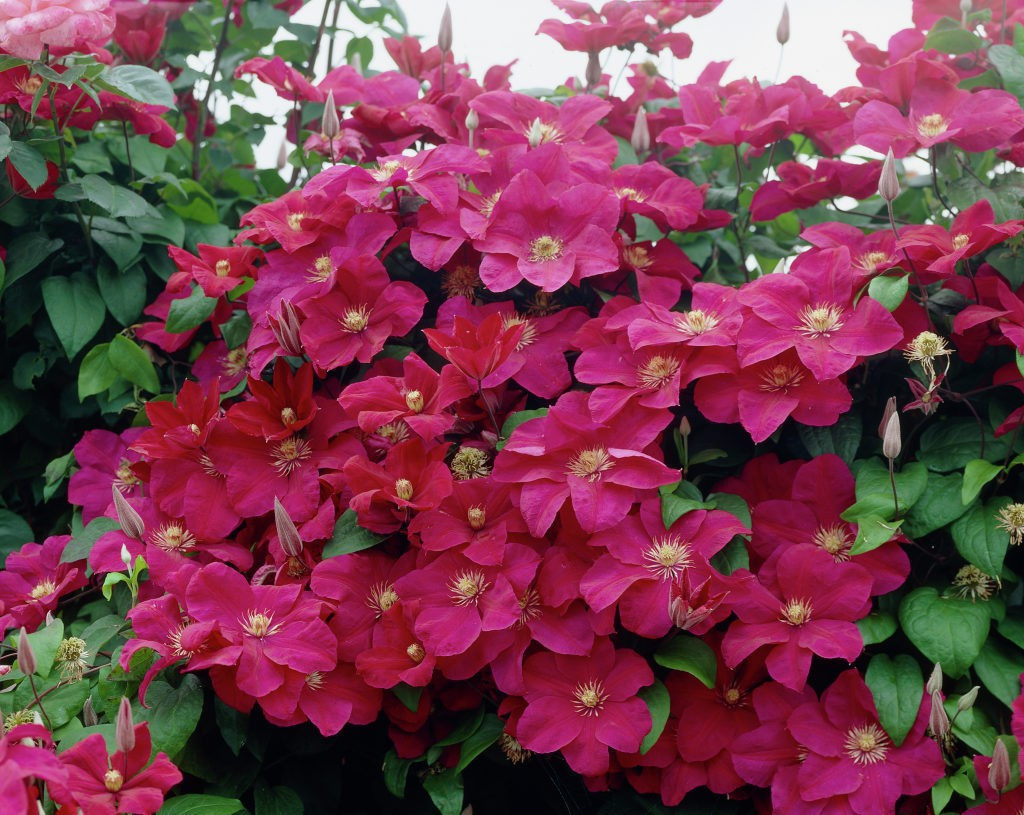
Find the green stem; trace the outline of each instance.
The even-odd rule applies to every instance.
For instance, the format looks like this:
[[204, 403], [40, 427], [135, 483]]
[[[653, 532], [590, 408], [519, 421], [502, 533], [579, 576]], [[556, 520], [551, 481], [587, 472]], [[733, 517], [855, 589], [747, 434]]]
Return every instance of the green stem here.
[[214, 58], [209, 77], [207, 89], [197, 115], [196, 130], [194, 135], [192, 157], [192, 173], [193, 179], [198, 180], [200, 172], [200, 154], [206, 122], [209, 115], [209, 106], [215, 86], [215, 82], [222, 58], [227, 45], [229, 28], [231, 21], [231, 15], [229, 6], [225, 5], [224, 16], [217, 45], [215, 49]]

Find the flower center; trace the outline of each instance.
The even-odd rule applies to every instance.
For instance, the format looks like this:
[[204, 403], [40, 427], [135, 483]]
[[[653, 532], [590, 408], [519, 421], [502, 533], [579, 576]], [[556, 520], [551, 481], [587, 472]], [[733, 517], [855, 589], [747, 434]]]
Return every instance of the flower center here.
[[272, 456], [272, 462], [279, 475], [287, 476], [300, 467], [303, 462], [309, 459], [312, 453], [312, 447], [306, 440], [296, 436], [292, 436], [279, 442], [274, 449]]
[[518, 600], [521, 613], [518, 623], [520, 627], [532, 620], [542, 615], [542, 611], [540, 607], [540, 597], [537, 591], [533, 587], [529, 587], [525, 592]]
[[118, 467], [115, 472], [116, 482], [118, 489], [124, 492], [139, 484], [140, 480], [135, 474], [131, 467], [130, 462], [126, 459], [121, 459]]
[[306, 216], [306, 212], [298, 212], [294, 213], [291, 213], [287, 216], [286, 221], [290, 229], [297, 232], [302, 231], [302, 222]]
[[378, 618], [400, 599], [392, 583], [379, 582], [371, 587], [366, 599], [366, 603], [370, 608], [374, 610]]
[[486, 526], [486, 512], [484, 508], [479, 506], [472, 506], [467, 511], [467, 521], [471, 529], [478, 531]]
[[378, 163], [378, 168], [370, 171], [371, 176], [378, 182], [384, 182], [390, 179], [396, 171], [400, 169], [401, 165], [400, 161], [396, 160], [389, 160], [382, 163]]
[[719, 318], [712, 314], [697, 309], [675, 316], [676, 328], [683, 334], [690, 337], [702, 334], [714, 328], [719, 322]]
[[488, 458], [486, 452], [478, 448], [470, 447], [461, 447], [452, 460], [450, 468], [456, 479], [463, 480], [485, 477], [491, 472], [491, 468], [488, 464]]
[[851, 534], [844, 525], [837, 524], [829, 527], [819, 527], [813, 536], [813, 543], [820, 547], [833, 556], [836, 563], [850, 560], [849, 552], [853, 542]]
[[854, 265], [858, 268], [868, 273], [876, 272], [881, 264], [885, 263], [889, 257], [887, 253], [879, 251], [873, 251], [862, 254], [858, 257]]
[[326, 282], [330, 277], [333, 272], [333, 265], [329, 257], [325, 255], [317, 258], [314, 262], [313, 266], [309, 271], [306, 278], [308, 282]]
[[567, 463], [566, 468], [568, 473], [592, 482], [600, 480], [602, 473], [613, 468], [615, 463], [610, 457], [606, 449], [600, 446], [579, 451]]
[[852, 728], [847, 732], [844, 744], [847, 755], [858, 765], [874, 764], [884, 760], [890, 747], [888, 735], [876, 724], [869, 724]]
[[231, 350], [225, 355], [221, 361], [221, 368], [225, 375], [229, 377], [238, 375], [245, 370], [247, 361], [247, 353], [245, 347], [240, 347]]
[[529, 346], [535, 342], [537, 335], [537, 329], [535, 325], [529, 318], [516, 314], [502, 315], [502, 322], [503, 332], [518, 325], [522, 325], [523, 329], [516, 347], [517, 351]]
[[726, 707], [733, 708], [747, 707], [746, 697], [748, 695], [734, 684], [720, 690], [720, 697], [722, 702]]
[[30, 599], [37, 600], [50, 594], [56, 590], [56, 585], [52, 579], [48, 578], [44, 578], [30, 591]]
[[409, 438], [410, 436], [410, 428], [405, 422], [400, 419], [381, 426], [377, 429], [376, 434], [389, 441], [394, 445]]
[[556, 260], [562, 256], [564, 249], [563, 241], [550, 235], [543, 235], [531, 241], [530, 246], [529, 262], [538, 263]]
[[932, 139], [947, 131], [949, 123], [940, 113], [933, 113], [924, 116], [919, 119], [917, 123], [917, 130], [920, 137], [924, 139]]
[[280, 631], [281, 625], [273, 625], [273, 614], [265, 611], [249, 610], [244, 617], [239, 621], [243, 632], [253, 637], [260, 639], [270, 636]]
[[422, 662], [426, 655], [425, 649], [423, 647], [420, 643], [411, 643], [406, 650], [407, 655], [414, 663], [418, 664]]
[[793, 626], [799, 626], [811, 620], [812, 605], [808, 599], [791, 599], [782, 607], [780, 620]]
[[400, 478], [395, 481], [394, 487], [395, 495], [400, 499], [404, 501], [408, 501], [412, 498], [414, 491], [414, 487], [411, 481], [405, 478]]
[[289, 426], [293, 424], [297, 421], [297, 414], [295, 410], [289, 406], [285, 406], [280, 412], [280, 420], [285, 426]]
[[485, 590], [490, 586], [483, 573], [478, 571], [462, 571], [455, 575], [449, 582], [448, 586], [451, 598], [457, 606], [476, 605]]
[[444, 275], [442, 287], [449, 297], [461, 296], [472, 297], [481, 283], [477, 268], [466, 265], [459, 265]]
[[124, 781], [122, 774], [117, 769], [108, 769], [104, 774], [104, 783], [105, 789], [109, 792], [114, 793], [118, 792], [122, 788]]
[[424, 398], [422, 392], [418, 390], [411, 390], [405, 394], [405, 402], [409, 410], [419, 414], [424, 409]]
[[597, 716], [602, 709], [608, 697], [601, 682], [597, 680], [592, 680], [585, 683], [578, 683], [573, 692], [574, 706], [578, 714], [585, 716]]
[[957, 572], [952, 582], [953, 587], [957, 589], [957, 595], [964, 599], [970, 598], [974, 603], [979, 599], [987, 601], [997, 587], [996, 581], [977, 567], [972, 565], [966, 565]]
[[208, 475], [215, 478], [221, 478], [226, 477], [217, 468], [206, 453], [202, 453], [199, 458], [199, 462], [204, 472]]
[[226, 277], [230, 272], [230, 263], [227, 259], [222, 259], [217, 261], [214, 268], [215, 274], [218, 277]]
[[314, 671], [306, 676], [305, 681], [306, 686], [312, 691], [317, 691], [321, 689], [324, 683], [324, 675], [319, 671]]
[[644, 193], [632, 187], [624, 187], [622, 188], [616, 188], [615, 192], [620, 199], [624, 199], [631, 200], [638, 203], [645, 201], [648, 196]]
[[360, 305], [346, 310], [339, 322], [343, 330], [352, 333], [357, 333], [363, 331], [369, 323], [370, 309], [365, 305]]
[[970, 241], [970, 233], [959, 233], [952, 237], [952, 245], [955, 250], [963, 249]]
[[637, 367], [636, 378], [639, 386], [651, 389], [658, 389], [670, 383], [680, 368], [680, 362], [677, 358], [658, 355], [654, 355]]
[[644, 552], [643, 557], [647, 569], [663, 580], [677, 578], [691, 562], [689, 545], [674, 535], [654, 539]]
[[1010, 534], [1010, 545], [1020, 545], [1024, 539], [1024, 504], [1020, 503], [1011, 503], [999, 511], [997, 517], [999, 522], [997, 526]]
[[480, 212], [484, 217], [488, 217], [492, 214], [493, 210], [501, 196], [501, 192], [499, 191], [481, 199], [480, 206]]
[[15, 83], [19, 90], [28, 95], [34, 96], [42, 84], [42, 78], [37, 76], [33, 76], [18, 80]]
[[196, 548], [196, 538], [182, 523], [173, 521], [162, 524], [157, 531], [152, 534], [151, 544], [165, 551], [175, 551], [180, 552], [191, 551]]
[[784, 364], [777, 364], [767, 369], [760, 374], [762, 384], [758, 387], [763, 391], [788, 393], [789, 388], [798, 386], [805, 376], [796, 366]]
[[800, 324], [797, 328], [804, 336], [812, 339], [829, 338], [832, 332], [842, 327], [843, 323], [841, 319], [843, 312], [842, 308], [833, 304], [826, 305], [805, 306], [800, 315]]
[[637, 270], [645, 270], [652, 265], [652, 261], [645, 247], [639, 246], [631, 245], [624, 248], [622, 252], [623, 258], [626, 264]]

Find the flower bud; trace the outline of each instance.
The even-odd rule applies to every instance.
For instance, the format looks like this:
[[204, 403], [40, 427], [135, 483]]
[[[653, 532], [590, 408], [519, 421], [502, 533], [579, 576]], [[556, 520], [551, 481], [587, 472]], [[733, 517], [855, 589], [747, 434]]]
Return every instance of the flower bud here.
[[10, 665], [6, 664], [0, 664], [0, 677], [6, 676], [12, 669]]
[[1009, 784], [1011, 780], [1011, 768], [1006, 743], [997, 737], [988, 771], [988, 782], [997, 793], [1002, 792]]
[[897, 411], [897, 402], [895, 396], [890, 396], [887, 400], [885, 406], [877, 432], [880, 439], [884, 439], [885, 429], [891, 416]]
[[900, 193], [900, 187], [892, 148], [890, 147], [884, 161], [879, 181], [878, 190], [879, 194], [885, 201], [890, 202], [894, 200]]
[[476, 110], [470, 109], [465, 118], [465, 126], [470, 132], [474, 132], [479, 126], [479, 115]]
[[894, 411], [890, 416], [886, 424], [883, 435], [882, 446], [883, 455], [891, 462], [900, 456], [902, 444], [901, 439], [901, 431], [899, 413]]
[[542, 143], [544, 134], [541, 121], [539, 117], [534, 119], [527, 133], [528, 142], [531, 148], [536, 148]]
[[593, 89], [600, 85], [602, 76], [602, 70], [599, 55], [597, 51], [589, 51], [588, 60], [585, 77], [589, 89]]
[[95, 726], [98, 722], [98, 717], [90, 698], [87, 698], [82, 709], [82, 717], [84, 726], [88, 727]]
[[788, 8], [788, 4], [784, 3], [781, 17], [777, 27], [776, 38], [780, 45], [784, 45], [790, 40], [790, 21]]
[[680, 435], [685, 438], [690, 436], [692, 432], [692, 428], [691, 424], [686, 416], [684, 416], [679, 420], [678, 428]]
[[957, 713], [963, 712], [971, 709], [974, 705], [980, 690], [980, 686], [974, 686], [966, 693], [961, 696], [957, 703]]
[[972, 8], [972, 0], [960, 0], [959, 7], [963, 15], [969, 14]]
[[437, 41], [437, 45], [443, 54], [448, 54], [451, 50], [453, 41], [452, 18], [450, 6], [446, 3], [444, 11], [442, 15]]
[[943, 682], [943, 675], [940, 663], [936, 663], [927, 682], [925, 689], [928, 694], [932, 694], [938, 691], [941, 691]]
[[931, 708], [929, 714], [929, 722], [928, 727], [933, 737], [941, 740], [946, 737], [950, 730], [950, 721], [944, 707], [942, 698], [940, 692], [937, 690], [932, 692], [931, 697]]
[[414, 490], [413, 484], [408, 479], [400, 478], [395, 481], [394, 488], [396, 496], [401, 500], [406, 501], [410, 500], [413, 496]]
[[630, 144], [636, 153], [646, 152], [650, 150], [651, 140], [647, 118], [645, 109], [641, 107], [637, 112], [630, 140]]
[[405, 400], [408, 409], [414, 412], [418, 413], [422, 412], [425, 403], [422, 391], [416, 390], [411, 390], [406, 393]]
[[331, 140], [337, 137], [340, 132], [340, 123], [332, 89], [328, 93], [324, 106], [321, 124], [321, 133], [326, 139]]
[[138, 512], [130, 505], [116, 485], [112, 484], [112, 494], [118, 521], [122, 530], [128, 537], [141, 542], [145, 533], [145, 524]]
[[280, 305], [279, 317], [275, 320], [272, 316], [269, 317], [270, 327], [278, 343], [288, 356], [300, 356], [304, 353], [300, 335], [301, 324], [297, 311], [290, 301], [283, 300]]
[[283, 551], [290, 557], [298, 557], [302, 554], [303, 543], [297, 528], [279, 499], [275, 495], [274, 504], [274, 513], [276, 529], [279, 542]]
[[120, 557], [127, 571], [131, 571], [132, 567], [132, 556], [129, 550], [125, 544], [121, 544]]
[[115, 732], [115, 743], [118, 750], [128, 754], [135, 746], [136, 741], [131, 706], [130, 702], [127, 697], [122, 697], [116, 719]]
[[19, 668], [23, 674], [28, 675], [35, 674], [37, 667], [36, 658], [25, 628], [21, 627], [18, 637], [17, 652], [17, 659]]

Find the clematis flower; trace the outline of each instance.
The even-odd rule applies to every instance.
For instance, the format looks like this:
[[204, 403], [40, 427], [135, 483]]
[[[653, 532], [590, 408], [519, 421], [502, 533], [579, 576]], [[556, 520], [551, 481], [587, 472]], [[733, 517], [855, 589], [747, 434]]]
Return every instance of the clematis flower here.
[[63, 562], [62, 557], [67, 545], [71, 540], [70, 534], [47, 537], [42, 544], [29, 542], [7, 556], [0, 574], [0, 606], [5, 613], [3, 620], [13, 626], [23, 626], [32, 631], [42, 624], [48, 613], [54, 611], [61, 597], [86, 585], [87, 581], [83, 568], [73, 562]]
[[795, 778], [795, 795], [788, 796], [796, 813], [829, 813], [845, 810], [861, 815], [884, 815], [893, 811], [901, 795], [913, 795], [928, 790], [944, 775], [945, 767], [938, 745], [925, 735], [930, 699], [926, 694], [912, 729], [898, 748], [880, 725], [872, 694], [859, 674], [854, 669], [843, 672], [823, 694], [819, 703], [809, 703], [797, 707], [787, 719], [787, 728], [805, 754]]
[[510, 378], [526, 361], [521, 359], [518, 364], [506, 365], [521, 341], [524, 330], [523, 324], [508, 324], [496, 313], [475, 324], [466, 318], [455, 315], [450, 333], [436, 329], [422, 329], [430, 347], [450, 362], [479, 387], [495, 387]]
[[8, 811], [16, 815], [35, 815], [40, 797], [39, 782], [46, 782], [50, 796], [62, 806], [75, 807], [75, 801], [66, 790], [67, 770], [53, 753], [51, 734], [44, 726], [36, 724], [22, 724], [11, 728], [0, 737], [0, 797]]
[[610, 763], [609, 748], [634, 753], [651, 727], [651, 715], [646, 705], [637, 695], [639, 689], [653, 682], [653, 675], [645, 660], [629, 649], [616, 649], [606, 637], [595, 641], [593, 650], [589, 656], [573, 656], [541, 652], [528, 658], [523, 669], [526, 706], [516, 725], [515, 736], [525, 748], [542, 754], [560, 750], [573, 770], [583, 775], [593, 776], [607, 772]]

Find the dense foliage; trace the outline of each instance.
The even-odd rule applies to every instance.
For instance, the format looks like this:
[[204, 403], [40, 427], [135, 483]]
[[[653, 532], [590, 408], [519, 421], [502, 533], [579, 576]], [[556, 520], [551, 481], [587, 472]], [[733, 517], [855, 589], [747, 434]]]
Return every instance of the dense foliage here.
[[[579, 56], [584, 77], [529, 95], [510, 90], [510, 66], [494, 66], [478, 81], [452, 59], [452, 20], [442, 20], [436, 47], [405, 36], [399, 8], [330, 0], [318, 28], [290, 22], [301, 2], [205, 4], [92, 0], [29, 0], [0, 8], [6, 225], [0, 431], [6, 431], [0, 621], [8, 634], [0, 659], [0, 794], [19, 811], [221, 813], [497, 811], [702, 812], [1018, 814], [1024, 802], [1017, 743], [1024, 735], [1021, 544], [1024, 539], [1024, 258], [1021, 254], [1024, 143], [1024, 1], [915, 0], [913, 23], [882, 48], [848, 35], [860, 85], [828, 95], [806, 79], [723, 81], [726, 64], [711, 63], [694, 83], [676, 87], [649, 61], [630, 64], [624, 92], [601, 68], [608, 48], [689, 57], [688, 17], [729, 11], [709, 1], [554, 2], [569, 19], [544, 20], [539, 31]], [[278, 169], [255, 169], [253, 148], [272, 119], [238, 103], [256, 84], [286, 100], [289, 152]], [[349, 18], [381, 27], [396, 70], [372, 72], [373, 41], [345, 33]]]

